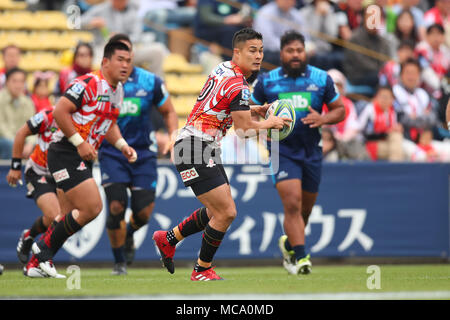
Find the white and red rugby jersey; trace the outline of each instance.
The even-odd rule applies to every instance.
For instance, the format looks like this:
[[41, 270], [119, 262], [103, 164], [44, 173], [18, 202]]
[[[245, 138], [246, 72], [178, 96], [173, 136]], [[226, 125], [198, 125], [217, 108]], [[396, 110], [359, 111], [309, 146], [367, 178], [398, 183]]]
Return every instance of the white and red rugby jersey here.
[[249, 110], [249, 106], [250, 92], [248, 84], [240, 68], [231, 61], [227, 61], [218, 65], [210, 74], [187, 120], [185, 127], [180, 130], [177, 140], [192, 136], [198, 137], [205, 141], [220, 141], [227, 131], [233, 125], [231, 114], [232, 111]]
[[[96, 71], [79, 77], [73, 80], [63, 95], [74, 103], [78, 109], [71, 115], [72, 120], [77, 132], [81, 135], [83, 139], [93, 146], [97, 150], [111, 125], [117, 120], [124, 95], [122, 83], [120, 81], [115, 89], [109, 84], [100, 71]], [[55, 136], [54, 142], [60, 141], [64, 136], [63, 132], [59, 131]]]
[[37, 141], [32, 153], [27, 162], [25, 172], [31, 167], [37, 174], [41, 175], [50, 176], [50, 173], [47, 166], [47, 158], [48, 148], [52, 139], [52, 137], [58, 130], [57, 124], [53, 117], [53, 109], [48, 110], [44, 110], [36, 114], [27, 121], [27, 124], [30, 130], [33, 134], [37, 134]]

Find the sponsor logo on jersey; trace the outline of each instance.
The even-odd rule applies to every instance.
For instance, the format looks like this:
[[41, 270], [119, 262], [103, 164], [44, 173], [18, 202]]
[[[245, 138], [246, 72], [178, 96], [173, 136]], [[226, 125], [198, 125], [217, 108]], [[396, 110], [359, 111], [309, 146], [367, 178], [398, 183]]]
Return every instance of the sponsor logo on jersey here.
[[52, 174], [54, 179], [56, 180], [54, 181], [58, 183], [60, 182], [69, 179], [70, 177], [68, 172], [67, 169], [64, 169], [57, 171]]
[[97, 99], [97, 101], [102, 102], [110, 102], [110, 96], [108, 95], [99, 95]]
[[311, 92], [287, 92], [283, 93], [279, 93], [279, 99], [290, 99], [295, 107], [295, 110], [297, 111], [308, 112], [308, 106], [312, 105], [311, 104]]
[[183, 182], [185, 182], [196, 178], [199, 177], [199, 176], [195, 168], [193, 168], [180, 172], [181, 177]]
[[141, 114], [141, 102], [140, 98], [132, 97], [128, 98], [124, 98], [122, 105], [120, 107], [120, 113], [119, 117], [132, 116], [140, 116]]
[[315, 84], [311, 84], [305, 89], [308, 91], [318, 91], [319, 89]]
[[246, 88], [242, 90], [242, 99], [245, 100], [249, 100], [251, 95], [250, 92], [250, 90]]
[[136, 93], [136, 95], [135, 93], [136, 97], [142, 97], [147, 96], [147, 92], [143, 89], [139, 89]]
[[79, 99], [80, 94], [83, 92], [84, 88], [84, 86], [80, 83], [76, 83], [70, 87], [67, 91], [68, 94], [72, 96], [76, 99]]
[[38, 127], [44, 120], [44, 115], [41, 113], [36, 113], [30, 120], [30, 121], [33, 127]]

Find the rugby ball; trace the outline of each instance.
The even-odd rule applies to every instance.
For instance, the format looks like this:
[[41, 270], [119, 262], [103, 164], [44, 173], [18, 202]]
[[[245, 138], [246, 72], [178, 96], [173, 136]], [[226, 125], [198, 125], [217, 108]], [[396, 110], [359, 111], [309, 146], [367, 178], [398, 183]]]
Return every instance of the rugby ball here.
[[274, 116], [290, 118], [292, 121], [288, 127], [284, 126], [282, 130], [272, 129], [268, 129], [268, 137], [272, 139], [272, 140], [276, 140], [280, 141], [284, 139], [289, 136], [293, 129], [295, 125], [296, 118], [295, 109], [293, 104], [291, 100], [287, 99], [281, 99], [273, 102], [271, 106], [268, 109], [266, 113], [265, 119], [267, 119], [272, 112]]

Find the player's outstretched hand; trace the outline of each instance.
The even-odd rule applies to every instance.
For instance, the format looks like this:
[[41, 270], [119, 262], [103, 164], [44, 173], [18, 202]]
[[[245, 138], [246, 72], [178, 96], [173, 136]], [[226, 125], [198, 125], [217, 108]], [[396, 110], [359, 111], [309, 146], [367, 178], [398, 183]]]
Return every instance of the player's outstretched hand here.
[[315, 110], [310, 106], [308, 106], [308, 108], [310, 112], [307, 116], [301, 119], [301, 120], [305, 125], [309, 125], [310, 128], [316, 128], [322, 126], [324, 123], [322, 116]]
[[78, 145], [77, 150], [80, 156], [83, 160], [90, 161], [94, 161], [97, 157], [97, 152], [93, 146], [85, 141], [84, 142]]
[[21, 179], [21, 170], [14, 170], [10, 169], [7, 175], [6, 179], [8, 183], [11, 187], [16, 187], [18, 182], [21, 186], [23, 183]]
[[129, 163], [134, 163], [137, 159], [137, 154], [135, 150], [131, 146], [127, 145], [128, 146], [124, 146], [121, 150], [123, 154], [128, 160]]

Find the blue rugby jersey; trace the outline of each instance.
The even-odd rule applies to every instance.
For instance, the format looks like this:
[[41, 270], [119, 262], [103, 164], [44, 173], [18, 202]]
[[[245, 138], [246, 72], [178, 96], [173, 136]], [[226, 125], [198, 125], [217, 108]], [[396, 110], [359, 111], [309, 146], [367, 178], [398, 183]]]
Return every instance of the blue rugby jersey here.
[[340, 97], [332, 79], [325, 71], [309, 65], [308, 64], [305, 73], [295, 79], [287, 76], [280, 67], [269, 72], [259, 75], [251, 98], [257, 104], [270, 103], [278, 99], [289, 99], [294, 103], [296, 114], [296, 124], [291, 134], [286, 138], [280, 142], [280, 153], [287, 157], [297, 160], [320, 160], [322, 157], [322, 149], [319, 143], [321, 139], [321, 133], [319, 128], [311, 128], [307, 125], [304, 125], [301, 120], [309, 113], [308, 105], [321, 114], [323, 103], [328, 104], [333, 102]]
[[[134, 67], [130, 76], [124, 86], [124, 99], [123, 104], [120, 109], [120, 114], [117, 123], [123, 136], [127, 143], [137, 151], [139, 158], [153, 156], [157, 156], [157, 149], [156, 140], [154, 136], [153, 126], [150, 118], [151, 110], [153, 106], [159, 107], [163, 105], [169, 96], [162, 79], [150, 72], [138, 67]], [[121, 155], [121, 152], [105, 140], [102, 145], [100, 151], [113, 155]]]

